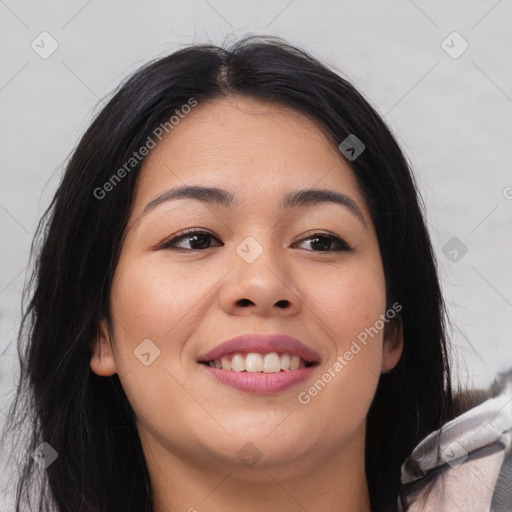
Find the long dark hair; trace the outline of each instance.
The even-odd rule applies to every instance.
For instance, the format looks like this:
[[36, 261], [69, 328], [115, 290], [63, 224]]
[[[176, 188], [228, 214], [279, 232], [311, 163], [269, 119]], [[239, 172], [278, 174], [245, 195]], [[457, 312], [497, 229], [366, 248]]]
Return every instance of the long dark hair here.
[[[212, 45], [193, 45], [145, 65], [122, 84], [85, 132], [70, 159], [60, 185], [37, 230], [33, 250], [36, 259], [25, 292], [24, 312], [18, 339], [20, 376], [5, 435], [29, 424], [31, 439], [26, 443], [16, 494], [16, 512], [26, 502], [31, 506], [33, 486], [39, 490], [38, 511], [109, 512], [152, 511], [149, 476], [135, 424], [133, 411], [124, 393], [118, 376], [98, 377], [90, 368], [91, 347], [101, 318], [109, 320], [110, 287], [122, 245], [122, 236], [134, 197], [140, 162], [127, 170], [104, 199], [98, 192], [147, 140], [154, 130], [192, 97], [199, 103], [228, 95], [239, 95], [282, 104], [300, 111], [322, 125], [336, 147], [352, 133], [366, 145], [363, 153], [349, 164], [368, 203], [378, 238], [387, 286], [388, 303], [399, 302], [405, 343], [402, 358], [393, 371], [382, 376], [368, 415], [365, 461], [372, 508], [380, 512], [396, 510], [401, 464], [417, 442], [444, 423], [452, 401], [445, 333], [445, 313], [433, 251], [423, 216], [423, 207], [408, 163], [385, 122], [350, 83], [308, 54], [274, 37], [248, 37], [225, 49]], [[44, 440], [58, 453], [58, 461], [43, 471], [30, 455]]]

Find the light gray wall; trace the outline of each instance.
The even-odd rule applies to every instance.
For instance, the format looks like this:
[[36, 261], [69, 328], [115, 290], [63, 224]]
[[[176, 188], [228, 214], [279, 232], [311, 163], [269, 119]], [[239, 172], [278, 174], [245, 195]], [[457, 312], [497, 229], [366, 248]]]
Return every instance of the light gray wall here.
[[[168, 54], [186, 44], [199, 41], [221, 42], [249, 33], [279, 35], [315, 54], [341, 71], [385, 117], [412, 162], [427, 208], [431, 233], [439, 259], [445, 294], [454, 325], [452, 340], [460, 379], [470, 385], [486, 385], [495, 373], [511, 365], [512, 261], [512, 61], [511, 1], [358, 1], [292, 0], [251, 2], [222, 0], [166, 1], [23, 1], [7, 0], [0, 2], [0, 35], [3, 52], [0, 74], [1, 150], [0, 224], [1, 228], [0, 310], [0, 412], [5, 411], [17, 376], [15, 338], [20, 316], [20, 298], [33, 232], [59, 181], [64, 162], [101, 105], [100, 101], [126, 76], [148, 60]], [[467, 248], [467, 253], [454, 262], [454, 236]], [[41, 33], [47, 31], [59, 46], [49, 57], [52, 41]]]

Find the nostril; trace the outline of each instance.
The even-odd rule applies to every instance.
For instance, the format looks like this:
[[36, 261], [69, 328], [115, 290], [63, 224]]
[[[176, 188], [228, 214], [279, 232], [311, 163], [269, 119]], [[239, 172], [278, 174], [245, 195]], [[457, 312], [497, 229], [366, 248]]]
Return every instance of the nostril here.
[[276, 305], [277, 306], [281, 308], [284, 308], [289, 306], [289, 301], [287, 300], [281, 300], [277, 302]]
[[253, 303], [248, 299], [240, 299], [239, 301], [239, 305], [244, 307], [248, 306]]

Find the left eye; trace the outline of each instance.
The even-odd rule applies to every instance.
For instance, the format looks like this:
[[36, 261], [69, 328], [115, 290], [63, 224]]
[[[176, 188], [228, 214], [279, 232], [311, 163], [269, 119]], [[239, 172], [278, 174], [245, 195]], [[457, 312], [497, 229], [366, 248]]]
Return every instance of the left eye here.
[[[320, 249], [315, 251], [313, 252], [326, 252], [345, 251], [349, 251], [350, 247], [342, 240], [336, 236], [317, 233], [300, 241], [299, 243], [308, 242], [311, 247], [316, 247]], [[337, 246], [337, 248], [333, 248], [332, 245]]]

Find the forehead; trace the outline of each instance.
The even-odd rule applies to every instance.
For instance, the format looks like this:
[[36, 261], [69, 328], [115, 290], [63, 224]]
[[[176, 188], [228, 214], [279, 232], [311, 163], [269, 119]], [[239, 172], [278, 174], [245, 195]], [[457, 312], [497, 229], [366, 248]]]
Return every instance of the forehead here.
[[227, 97], [199, 104], [179, 121], [145, 158], [138, 181], [137, 192], [134, 208], [134, 214], [140, 213], [149, 201], [164, 190], [173, 187], [187, 185], [197, 185], [219, 187], [236, 192], [238, 203], [258, 207], [264, 202], [276, 200], [288, 191], [304, 188], [328, 188], [351, 194], [364, 209], [364, 201], [358, 189], [354, 174], [337, 149], [329, 140], [322, 128], [304, 114], [285, 106], [265, 103], [255, 99], [243, 97]]

